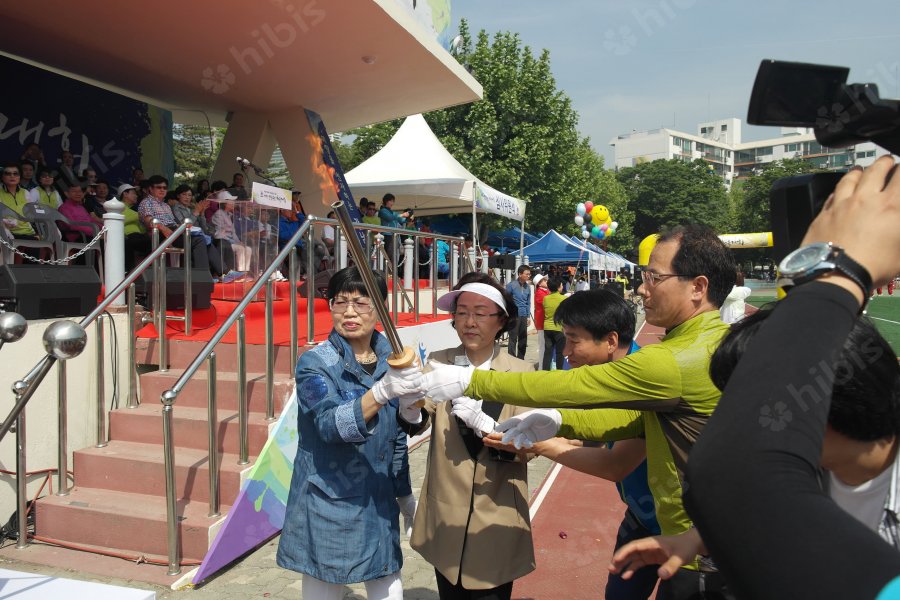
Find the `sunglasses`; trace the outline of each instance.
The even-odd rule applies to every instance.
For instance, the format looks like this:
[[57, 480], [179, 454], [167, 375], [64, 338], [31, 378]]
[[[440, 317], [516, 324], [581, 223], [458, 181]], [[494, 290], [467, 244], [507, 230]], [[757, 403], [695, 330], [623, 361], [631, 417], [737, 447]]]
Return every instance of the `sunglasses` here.
[[167, 185], [163, 184], [158, 184], [156, 185], [150, 186], [155, 189], [160, 189], [165, 190], [167, 189]]
[[18, 171], [3, 171], [3, 175], [6, 176], [18, 176], [20, 175]]

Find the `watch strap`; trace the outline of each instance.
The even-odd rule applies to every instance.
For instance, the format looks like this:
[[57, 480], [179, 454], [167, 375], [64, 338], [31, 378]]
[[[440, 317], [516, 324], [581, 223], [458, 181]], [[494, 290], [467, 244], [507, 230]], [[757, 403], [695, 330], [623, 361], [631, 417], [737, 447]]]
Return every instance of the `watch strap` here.
[[836, 248], [835, 265], [835, 269], [839, 272], [855, 282], [863, 290], [863, 310], [872, 294], [872, 279], [867, 269], [847, 255], [842, 248]]

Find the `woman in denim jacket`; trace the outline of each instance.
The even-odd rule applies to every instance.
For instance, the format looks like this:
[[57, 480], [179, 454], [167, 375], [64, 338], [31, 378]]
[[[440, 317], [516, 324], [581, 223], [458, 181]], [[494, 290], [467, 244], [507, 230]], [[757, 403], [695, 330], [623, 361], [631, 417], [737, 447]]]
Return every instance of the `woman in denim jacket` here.
[[[411, 522], [416, 502], [411, 490], [405, 433], [398, 425], [398, 398], [409, 400], [422, 394], [408, 391], [420, 386], [421, 372], [418, 366], [400, 370], [390, 369], [385, 361], [392, 349], [384, 336], [374, 331], [377, 316], [357, 268], [350, 267], [337, 272], [330, 280], [327, 295], [334, 325], [327, 341], [302, 354], [296, 368], [299, 445], [294, 463], [284, 525], [277, 555], [277, 565], [302, 573], [304, 600], [342, 598], [344, 584], [365, 582], [369, 599], [402, 599], [399, 515], [402, 511]], [[384, 279], [375, 274], [383, 299], [388, 293]]]

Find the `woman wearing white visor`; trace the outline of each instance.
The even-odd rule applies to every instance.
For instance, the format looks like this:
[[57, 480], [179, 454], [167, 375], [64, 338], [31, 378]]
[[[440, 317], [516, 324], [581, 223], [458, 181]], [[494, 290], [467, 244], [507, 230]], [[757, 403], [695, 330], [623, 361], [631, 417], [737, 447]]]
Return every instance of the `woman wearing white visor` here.
[[[412, 547], [435, 567], [440, 599], [510, 599], [513, 581], [535, 569], [528, 508], [526, 461], [524, 455], [502, 452], [483, 446], [482, 435], [493, 430], [496, 422], [513, 416], [523, 409], [494, 402], [483, 402], [464, 397], [438, 404], [428, 401], [421, 411], [411, 408], [401, 411], [401, 418], [419, 422], [422, 430], [431, 422], [432, 430], [427, 472], [420, 496], [411, 542]], [[534, 364], [509, 355], [497, 342], [501, 334], [516, 323], [517, 309], [511, 296], [489, 274], [469, 273], [461, 278], [454, 291], [442, 297], [436, 306], [453, 314], [452, 325], [460, 338], [461, 346], [433, 354], [430, 362], [470, 366], [474, 369], [505, 371], [532, 371]]]

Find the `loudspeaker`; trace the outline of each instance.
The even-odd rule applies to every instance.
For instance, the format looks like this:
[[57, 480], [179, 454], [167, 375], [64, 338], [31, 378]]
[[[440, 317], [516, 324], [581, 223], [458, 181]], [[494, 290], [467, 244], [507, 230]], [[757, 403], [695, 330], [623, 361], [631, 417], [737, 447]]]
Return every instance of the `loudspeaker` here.
[[[195, 269], [191, 269], [192, 299], [192, 309], [201, 309], [210, 308], [213, 289], [212, 275], [208, 269]], [[184, 268], [168, 268], [166, 272], [166, 310], [181, 309], [185, 308], [184, 287]], [[154, 274], [152, 267], [145, 271], [136, 281], [136, 296], [142, 297], [141, 304], [148, 308], [152, 308], [154, 296], [153, 290]]]
[[21, 265], [1, 265], [0, 270], [0, 300], [5, 310], [18, 312], [26, 319], [46, 319], [62, 317], [85, 316], [97, 307], [101, 286], [99, 275], [93, 267], [84, 265], [52, 266], [25, 264]]
[[488, 262], [488, 267], [494, 269], [515, 270], [516, 266], [515, 256], [511, 255], [498, 254], [489, 257]]

